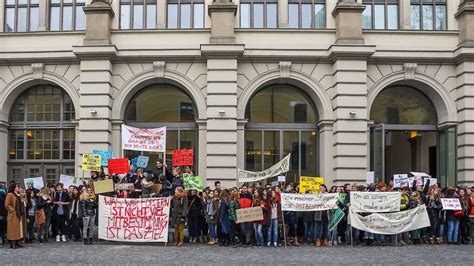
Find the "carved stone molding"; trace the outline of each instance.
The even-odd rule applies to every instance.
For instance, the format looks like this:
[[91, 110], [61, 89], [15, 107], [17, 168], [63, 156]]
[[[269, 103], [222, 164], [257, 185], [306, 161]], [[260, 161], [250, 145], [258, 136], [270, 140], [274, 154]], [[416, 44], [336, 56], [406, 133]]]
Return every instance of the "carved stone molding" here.
[[415, 78], [415, 72], [417, 67], [417, 63], [404, 63], [403, 67], [405, 74], [405, 80], [411, 80]]
[[165, 67], [165, 62], [163, 61], [155, 61], [154, 63], [153, 61], [154, 76], [157, 78], [162, 78], [164, 77]]
[[289, 61], [281, 61], [279, 62], [280, 78], [289, 78], [291, 69], [291, 64], [293, 64]]
[[33, 74], [34, 79], [42, 79], [44, 70], [44, 64], [42, 63], [32, 63], [31, 66]]

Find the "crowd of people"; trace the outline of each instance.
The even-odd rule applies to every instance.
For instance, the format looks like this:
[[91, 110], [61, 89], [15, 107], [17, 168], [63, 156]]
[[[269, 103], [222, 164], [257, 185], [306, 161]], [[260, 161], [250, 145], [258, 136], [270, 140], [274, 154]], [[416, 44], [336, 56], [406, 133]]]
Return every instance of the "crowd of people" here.
[[[378, 183], [365, 186], [350, 184], [328, 188], [323, 183], [319, 187], [319, 191], [306, 191], [306, 193], [340, 193], [339, 208], [346, 213], [344, 217], [332, 230], [328, 227], [335, 210], [305, 212], [281, 211], [281, 193], [299, 193], [298, 183], [290, 183], [273, 186], [257, 182], [251, 186], [246, 183], [239, 187], [223, 188], [220, 182], [216, 181], [213, 188], [207, 187], [200, 192], [196, 190], [184, 190], [183, 173], [193, 174], [189, 167], [169, 169], [162, 161], [158, 159], [155, 172], [147, 172], [131, 167], [129, 173], [119, 175], [113, 174], [107, 175], [103, 172], [91, 172], [90, 181], [84, 181], [83, 185], [64, 188], [63, 184], [48, 184], [42, 189], [33, 188], [33, 183], [28, 183], [25, 189], [15, 182], [9, 183], [8, 190], [0, 186], [0, 240], [4, 243], [8, 240], [11, 248], [23, 247], [28, 244], [51, 242], [82, 241], [87, 245], [92, 244], [94, 226], [97, 225], [98, 205], [96, 196], [91, 185], [92, 181], [112, 179], [115, 184], [122, 183], [133, 184], [133, 189], [118, 189], [106, 195], [115, 197], [126, 198], [171, 197], [171, 208], [170, 229], [174, 230], [173, 235], [173, 243], [176, 247], [185, 245], [185, 228], [189, 235], [187, 243], [240, 247], [275, 247], [283, 245], [299, 246], [304, 245], [324, 246], [351, 245], [382, 245], [457, 244], [471, 244], [474, 232], [474, 187], [456, 186], [442, 188], [428, 181], [423, 187], [414, 183], [411, 187], [393, 188], [393, 184]], [[426, 205], [431, 226], [396, 235], [384, 235], [365, 232], [351, 227], [347, 220], [350, 203], [350, 193], [354, 191], [377, 192], [399, 191], [401, 195], [400, 211], [412, 209], [422, 204]], [[237, 223], [237, 209], [261, 207], [263, 211], [263, 219], [259, 221]], [[458, 198], [463, 210], [443, 210], [440, 198]], [[156, 183], [160, 189], [156, 191]]]

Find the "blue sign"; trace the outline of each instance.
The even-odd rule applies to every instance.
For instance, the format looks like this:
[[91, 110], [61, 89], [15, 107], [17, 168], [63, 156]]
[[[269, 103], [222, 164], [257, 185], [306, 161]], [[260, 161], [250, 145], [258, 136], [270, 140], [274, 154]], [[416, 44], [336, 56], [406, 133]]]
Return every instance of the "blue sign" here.
[[93, 150], [93, 154], [96, 154], [101, 155], [101, 166], [108, 166], [108, 160], [113, 158], [113, 153], [112, 151], [98, 150]]
[[133, 165], [133, 169], [135, 170], [133, 170], [135, 173], [138, 168], [137, 164], [138, 160], [138, 157], [133, 158], [131, 161], [130, 159], [130, 164]]
[[138, 156], [137, 159], [137, 166], [140, 168], [146, 168], [148, 165], [149, 157], [145, 156]]

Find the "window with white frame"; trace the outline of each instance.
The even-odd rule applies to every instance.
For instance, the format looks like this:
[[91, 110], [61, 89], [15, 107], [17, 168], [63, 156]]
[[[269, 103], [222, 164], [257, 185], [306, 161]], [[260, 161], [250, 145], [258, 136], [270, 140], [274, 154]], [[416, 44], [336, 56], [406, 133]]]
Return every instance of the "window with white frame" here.
[[39, 17], [39, 0], [5, 0], [5, 11], [4, 32], [20, 32], [37, 31], [38, 27]]
[[49, 31], [62, 31], [85, 30], [85, 14], [83, 8], [85, 5], [85, 0], [50, 0], [49, 5]]
[[288, 13], [289, 28], [326, 28], [326, 11], [325, 0], [289, 0]]
[[411, 25], [412, 29], [419, 30], [447, 30], [447, 0], [411, 0]]
[[278, 0], [242, 0], [240, 3], [240, 28], [277, 28], [278, 22]]
[[167, 5], [167, 28], [172, 29], [177, 29], [204, 28], [204, 14], [205, 8], [203, 0], [168, 0]]
[[156, 28], [157, 0], [120, 0], [120, 29], [152, 29]]
[[393, 30], [399, 28], [399, 0], [362, 0], [363, 3], [366, 7], [363, 13], [363, 29], [389, 29]]

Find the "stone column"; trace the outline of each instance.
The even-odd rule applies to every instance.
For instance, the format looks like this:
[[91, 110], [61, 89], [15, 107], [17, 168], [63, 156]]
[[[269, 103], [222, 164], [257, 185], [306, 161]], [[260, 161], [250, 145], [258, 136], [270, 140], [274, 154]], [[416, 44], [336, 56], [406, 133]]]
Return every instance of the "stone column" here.
[[9, 154], [8, 147], [8, 123], [4, 121], [0, 121], [0, 152], [0, 164], [3, 167], [0, 167], [0, 182], [7, 182], [8, 170], [7, 163]]
[[167, 0], [157, 0], [157, 14], [156, 18], [157, 20], [156, 22], [157, 28], [163, 29], [166, 28], [167, 24], [166, 17], [167, 19]]
[[456, 101], [458, 112], [458, 118], [459, 124], [457, 130], [457, 159], [458, 183], [474, 184], [474, 92], [474, 0], [465, 0], [460, 5], [458, 11], [455, 16], [458, 21], [460, 33], [459, 34], [459, 41], [458, 52], [459, 62], [457, 66], [457, 80]]
[[320, 176], [325, 177], [325, 182], [331, 184], [335, 184], [335, 178], [333, 170], [334, 166], [333, 165], [333, 158], [329, 155], [334, 154], [333, 149], [333, 121], [323, 121], [318, 122], [318, 131], [319, 145], [317, 157], [319, 160], [319, 170]]
[[289, 27], [288, 14], [288, 0], [278, 0], [278, 27], [281, 28], [287, 28]]
[[365, 43], [362, 34], [362, 13], [365, 8], [362, 4], [358, 3], [354, 0], [340, 0], [332, 12], [333, 17], [335, 18], [336, 24], [336, 43], [341, 44], [360, 44]]
[[399, 29], [406, 30], [412, 29], [411, 28], [411, 0], [400, 0], [400, 12]]
[[48, 28], [48, 16], [47, 16], [49, 12], [48, 11], [48, 1], [46, 0], [39, 0], [39, 11], [38, 18], [39, 22], [38, 25], [38, 31], [46, 31]]
[[234, 3], [228, 0], [217, 0], [212, 4], [208, 6], [208, 13], [211, 18], [211, 32], [210, 43], [235, 43], [234, 26], [234, 19], [238, 8]]

